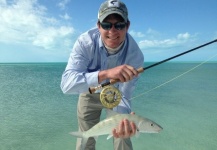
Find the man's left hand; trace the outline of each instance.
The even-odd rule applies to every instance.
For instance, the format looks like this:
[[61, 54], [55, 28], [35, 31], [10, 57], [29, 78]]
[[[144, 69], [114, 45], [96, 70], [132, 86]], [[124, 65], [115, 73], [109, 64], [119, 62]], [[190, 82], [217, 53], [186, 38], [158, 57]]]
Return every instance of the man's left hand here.
[[[135, 135], [137, 129], [136, 126], [134, 122], [130, 122], [129, 120], [125, 119], [123, 119], [120, 123], [118, 127], [112, 130], [114, 131], [112, 132], [114, 137], [117, 138], [129, 138]], [[135, 113], [131, 113], [132, 115]]]

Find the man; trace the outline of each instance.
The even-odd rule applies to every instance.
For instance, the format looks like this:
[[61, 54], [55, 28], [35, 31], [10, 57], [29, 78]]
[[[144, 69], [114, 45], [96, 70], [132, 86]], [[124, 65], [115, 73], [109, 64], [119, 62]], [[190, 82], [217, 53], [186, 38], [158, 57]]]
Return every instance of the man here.
[[[93, 87], [106, 82], [112, 79], [117, 79], [121, 81], [113, 86], [119, 89], [122, 94], [122, 99], [119, 105], [112, 109], [119, 113], [131, 113], [131, 104], [130, 99], [135, 88], [136, 81], [138, 80], [138, 72], [136, 69], [143, 66], [144, 60], [143, 55], [137, 44], [131, 36], [127, 32], [131, 23], [128, 18], [128, 11], [126, 6], [123, 2], [116, 0], [108, 0], [101, 4], [98, 14], [98, 19], [97, 28], [89, 30], [80, 36], [75, 43], [69, 58], [65, 71], [62, 76], [61, 87], [63, 92], [68, 94], [79, 93], [78, 107], [77, 110], [79, 130], [84, 131], [88, 130], [100, 121], [101, 110], [104, 108], [100, 102], [100, 90], [93, 94], [87, 92], [89, 87]], [[112, 131], [114, 138], [114, 150], [132, 150], [132, 144], [129, 138], [134, 135], [136, 131], [136, 127], [135, 124], [125, 119], [120, 122], [119, 126]], [[91, 150], [95, 150], [95, 141], [93, 138], [89, 138], [86, 149]], [[78, 138], [77, 145], [77, 150], [80, 148], [81, 141]]]

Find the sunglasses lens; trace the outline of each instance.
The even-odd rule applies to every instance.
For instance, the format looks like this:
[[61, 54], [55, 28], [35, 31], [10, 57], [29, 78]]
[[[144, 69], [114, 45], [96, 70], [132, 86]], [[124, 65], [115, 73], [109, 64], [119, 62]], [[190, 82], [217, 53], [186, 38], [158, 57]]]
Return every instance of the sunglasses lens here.
[[105, 22], [101, 22], [103, 23], [100, 23], [102, 28], [105, 30], [110, 30], [112, 26], [112, 23]]
[[126, 27], [126, 23], [124, 22], [119, 22], [115, 24], [115, 27], [117, 30], [121, 30], [125, 28]]
[[[114, 24], [115, 29], [120, 30], [124, 29], [126, 27], [126, 23], [124, 22], [118, 22]], [[108, 22], [101, 22], [100, 24], [103, 29], [106, 30], [110, 30], [111, 29], [113, 24]]]

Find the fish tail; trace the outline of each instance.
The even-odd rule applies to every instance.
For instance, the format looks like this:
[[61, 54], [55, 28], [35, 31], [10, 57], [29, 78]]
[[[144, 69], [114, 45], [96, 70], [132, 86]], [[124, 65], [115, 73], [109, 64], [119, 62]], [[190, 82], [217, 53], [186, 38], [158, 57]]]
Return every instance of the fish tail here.
[[84, 132], [70, 132], [70, 134], [77, 137], [78, 138], [82, 138], [81, 143], [81, 149], [79, 150], [84, 150], [87, 142], [88, 141], [88, 137], [85, 137], [83, 133]]

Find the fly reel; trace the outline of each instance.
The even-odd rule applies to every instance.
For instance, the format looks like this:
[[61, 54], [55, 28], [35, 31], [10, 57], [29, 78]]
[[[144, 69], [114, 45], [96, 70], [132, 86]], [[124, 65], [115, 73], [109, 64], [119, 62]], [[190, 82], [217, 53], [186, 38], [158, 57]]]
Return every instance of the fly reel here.
[[105, 86], [101, 92], [100, 95], [100, 100], [104, 107], [105, 106], [107, 108], [113, 108], [115, 107], [120, 103], [121, 99], [122, 96], [120, 91], [116, 88], [112, 86]]

